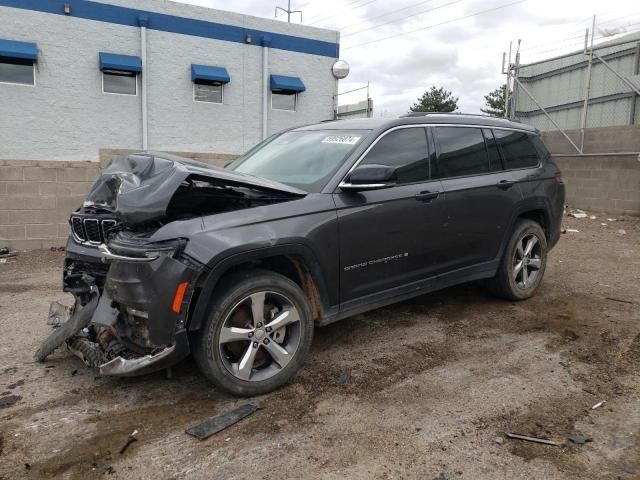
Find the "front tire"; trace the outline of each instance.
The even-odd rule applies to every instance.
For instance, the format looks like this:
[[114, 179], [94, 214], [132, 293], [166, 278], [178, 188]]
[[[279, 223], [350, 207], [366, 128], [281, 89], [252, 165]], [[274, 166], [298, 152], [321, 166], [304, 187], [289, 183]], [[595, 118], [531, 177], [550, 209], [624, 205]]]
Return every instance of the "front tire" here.
[[541, 283], [546, 268], [547, 254], [547, 243], [545, 234], [540, 225], [532, 220], [521, 219], [517, 221], [511, 238], [505, 250], [497, 273], [490, 283], [490, 288], [495, 295], [505, 299], [518, 301], [530, 298], [536, 293]]
[[275, 390], [284, 384], [300, 369], [311, 346], [314, 325], [307, 299], [300, 287], [288, 278], [272, 272], [260, 270], [251, 270], [232, 275], [223, 280], [212, 303], [208, 317], [194, 342], [194, 358], [200, 370], [214, 385], [234, 395], [247, 396], [259, 395]]

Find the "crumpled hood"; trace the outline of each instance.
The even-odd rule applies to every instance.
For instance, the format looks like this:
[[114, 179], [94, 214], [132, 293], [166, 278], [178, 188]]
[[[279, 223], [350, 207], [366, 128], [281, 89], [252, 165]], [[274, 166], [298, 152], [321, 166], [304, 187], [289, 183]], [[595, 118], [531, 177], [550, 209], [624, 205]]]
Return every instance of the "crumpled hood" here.
[[95, 181], [88, 194], [83, 206], [101, 208], [113, 212], [118, 219], [125, 224], [142, 224], [159, 218], [165, 215], [168, 206], [175, 192], [189, 176], [193, 175], [219, 181], [221, 185], [236, 187], [247, 187], [267, 192], [277, 192], [302, 197], [308, 193], [281, 183], [244, 174], [164, 153], [147, 151], [126, 156], [114, 158]]

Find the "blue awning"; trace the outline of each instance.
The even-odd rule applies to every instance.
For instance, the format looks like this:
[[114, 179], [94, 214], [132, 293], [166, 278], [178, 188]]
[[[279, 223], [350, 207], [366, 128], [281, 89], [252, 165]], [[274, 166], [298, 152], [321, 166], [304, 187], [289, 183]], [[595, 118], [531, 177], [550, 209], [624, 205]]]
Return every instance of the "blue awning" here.
[[136, 56], [123, 55], [101, 52], [99, 54], [100, 70], [112, 70], [130, 72], [142, 72], [142, 62], [140, 57]]
[[305, 87], [303, 83], [300, 78], [296, 77], [292, 77], [277, 75], [271, 75], [270, 80], [270, 86], [272, 91], [277, 90], [289, 92], [305, 92]]
[[36, 61], [38, 53], [37, 45], [36, 43], [6, 40], [0, 39], [0, 57], [4, 57]]
[[211, 66], [192, 64], [191, 67], [191, 73], [192, 81], [197, 82], [213, 82], [226, 83], [230, 82], [230, 77], [227, 71], [224, 67]]

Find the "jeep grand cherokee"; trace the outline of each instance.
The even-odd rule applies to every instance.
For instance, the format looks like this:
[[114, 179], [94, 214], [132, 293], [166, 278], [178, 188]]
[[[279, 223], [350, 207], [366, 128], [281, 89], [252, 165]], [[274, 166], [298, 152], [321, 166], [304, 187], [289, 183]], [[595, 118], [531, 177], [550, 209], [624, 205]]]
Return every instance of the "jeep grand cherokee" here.
[[75, 295], [75, 305], [67, 319], [44, 343], [35, 358], [42, 360], [61, 343], [105, 375], [135, 375], [172, 366], [192, 353], [203, 374], [220, 388], [238, 395], [253, 395], [271, 391], [289, 380], [304, 362], [316, 327], [441, 288], [486, 278], [495, 294], [514, 301], [532, 297], [543, 279], [548, 251], [558, 242], [565, 192], [562, 177], [535, 129], [519, 123], [489, 117], [449, 114], [420, 114], [391, 120], [371, 119], [336, 121], [300, 127], [272, 136], [223, 169], [160, 153], [146, 152], [114, 159], [100, 174], [82, 206], [71, 215], [63, 278], [64, 290]]

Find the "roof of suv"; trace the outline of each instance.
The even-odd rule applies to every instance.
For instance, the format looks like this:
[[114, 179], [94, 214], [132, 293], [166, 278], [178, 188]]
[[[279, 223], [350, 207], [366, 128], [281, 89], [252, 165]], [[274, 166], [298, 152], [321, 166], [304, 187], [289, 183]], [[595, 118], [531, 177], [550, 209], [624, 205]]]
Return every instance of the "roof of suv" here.
[[327, 121], [317, 124], [303, 126], [293, 130], [374, 130], [379, 129], [384, 130], [391, 127], [416, 124], [455, 124], [510, 128], [534, 132], [538, 131], [534, 127], [502, 118], [493, 117], [484, 115], [479, 115], [452, 113], [421, 113], [417, 114], [411, 114], [397, 118], [379, 118], [347, 119], [343, 120]]

